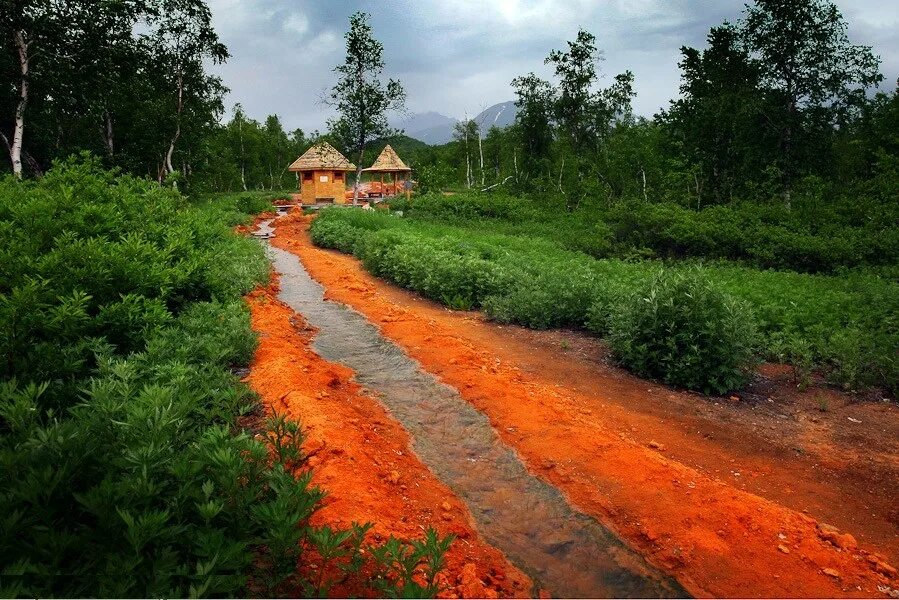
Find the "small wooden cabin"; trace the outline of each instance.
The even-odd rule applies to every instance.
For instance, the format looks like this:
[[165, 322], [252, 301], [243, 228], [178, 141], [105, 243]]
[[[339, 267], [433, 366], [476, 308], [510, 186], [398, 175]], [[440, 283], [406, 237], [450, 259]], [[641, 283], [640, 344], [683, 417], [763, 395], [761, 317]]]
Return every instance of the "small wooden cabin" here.
[[312, 205], [318, 203], [330, 203], [345, 204], [346, 173], [355, 171], [356, 167], [336, 149], [326, 142], [320, 142], [309, 149], [289, 166], [289, 171], [298, 173], [300, 196], [303, 205]]

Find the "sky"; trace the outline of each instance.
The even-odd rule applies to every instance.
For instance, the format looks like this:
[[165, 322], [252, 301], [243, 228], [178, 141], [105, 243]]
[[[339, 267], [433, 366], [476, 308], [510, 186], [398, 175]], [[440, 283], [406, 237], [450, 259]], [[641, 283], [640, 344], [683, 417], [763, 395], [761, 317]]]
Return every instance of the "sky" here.
[[[532, 71], [549, 79], [550, 73], [543, 61], [551, 50], [564, 48], [581, 27], [595, 34], [604, 59], [600, 67], [606, 86], [614, 75], [628, 69], [634, 73], [637, 96], [634, 102], [635, 113], [650, 117], [678, 94], [680, 46], [703, 47], [709, 28], [740, 16], [744, 0], [208, 0], [215, 28], [232, 55], [228, 62], [211, 68], [231, 90], [225, 102], [229, 109], [239, 101], [249, 116], [261, 120], [270, 114], [279, 114], [286, 129], [323, 130], [331, 112], [320, 101], [337, 79], [332, 68], [343, 61], [348, 16], [359, 9], [371, 13], [374, 36], [384, 44], [385, 76], [399, 79], [406, 89], [408, 113], [435, 111], [455, 118], [472, 117], [488, 106], [515, 98], [510, 85], [512, 78]], [[870, 45], [881, 58], [885, 89], [893, 91], [899, 72], [899, 0], [836, 0], [848, 24], [852, 43]]]

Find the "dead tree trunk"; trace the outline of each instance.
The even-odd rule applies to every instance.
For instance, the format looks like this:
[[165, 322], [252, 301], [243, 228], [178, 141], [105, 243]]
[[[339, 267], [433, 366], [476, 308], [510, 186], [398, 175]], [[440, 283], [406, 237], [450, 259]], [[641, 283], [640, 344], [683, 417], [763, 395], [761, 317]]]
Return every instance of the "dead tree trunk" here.
[[513, 150], [513, 163], [515, 175], [516, 183], [519, 179], [519, 175], [517, 159], [517, 150]]
[[242, 128], [243, 116], [238, 120], [238, 127], [240, 146], [240, 150], [241, 182], [243, 191], [247, 192], [247, 188], [245, 176], [245, 155], [243, 138], [242, 133]]

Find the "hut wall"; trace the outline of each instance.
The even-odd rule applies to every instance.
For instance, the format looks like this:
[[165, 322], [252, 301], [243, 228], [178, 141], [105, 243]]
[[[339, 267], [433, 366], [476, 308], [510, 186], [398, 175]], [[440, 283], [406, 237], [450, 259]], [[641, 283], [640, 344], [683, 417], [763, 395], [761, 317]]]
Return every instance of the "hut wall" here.
[[345, 204], [345, 188], [346, 175], [343, 171], [321, 170], [301, 172], [300, 179], [302, 203], [310, 205], [323, 201], [332, 201], [337, 204]]

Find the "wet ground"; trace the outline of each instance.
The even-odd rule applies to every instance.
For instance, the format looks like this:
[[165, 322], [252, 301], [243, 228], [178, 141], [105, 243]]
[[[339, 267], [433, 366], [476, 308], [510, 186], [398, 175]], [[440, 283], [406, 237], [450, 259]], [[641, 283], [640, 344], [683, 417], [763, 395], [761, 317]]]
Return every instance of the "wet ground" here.
[[[605, 363], [601, 345], [573, 332], [534, 332], [487, 323], [478, 314], [452, 312], [368, 276], [353, 258], [312, 247], [305, 232], [309, 219], [295, 214], [279, 219], [273, 245], [298, 257], [329, 297], [354, 307], [360, 328], [376, 326], [376, 343], [362, 351], [358, 373], [348, 369], [341, 377], [355, 377], [369, 389], [365, 400], [388, 407], [391, 414], [373, 424], [352, 417], [335, 424], [348, 435], [400, 426], [413, 435], [414, 455], [457, 492], [447, 499], [455, 518], [457, 498], [463, 498], [477, 532], [545, 585], [561, 575], [571, 594], [598, 585], [597, 595], [616, 594], [615, 586], [634, 594], [679, 593], [664, 573], [695, 595], [738, 596], [883, 596], [899, 587], [890, 563], [897, 553], [894, 492], [899, 488], [896, 441], [897, 413], [890, 405], [848, 402], [830, 389], [811, 389], [809, 397], [794, 395], [780, 373], [764, 374], [742, 398], [712, 399], [670, 390], [636, 379]], [[530, 522], [556, 517], [569, 526], [556, 536], [519, 534], [533, 525], [514, 522], [532, 506], [541, 507]], [[320, 330], [312, 340], [314, 350], [344, 363], [346, 348], [357, 343], [352, 324], [329, 350]], [[590, 571], [574, 549], [585, 543], [604, 548], [597, 563], [618, 579], [610, 583]], [[409, 380], [437, 391], [417, 408], [401, 401]], [[386, 487], [383, 498], [370, 499], [380, 488], [373, 486], [365, 493], [367, 508], [392, 516], [385, 508], [397, 493]], [[482, 569], [477, 576], [500, 595], [518, 595], [515, 586], [501, 585]], [[485, 480], [516, 479], [507, 498]], [[442, 456], [462, 457], [467, 470], [440, 466]], [[826, 393], [830, 412], [809, 413], [807, 404], [819, 402]], [[424, 368], [406, 372], [407, 364], [395, 364], [396, 357], [411, 357]], [[481, 433], [487, 424], [492, 432], [469, 445], [469, 427]], [[410, 520], [430, 520], [429, 511], [406, 509]], [[365, 449], [392, 445], [364, 434]], [[253, 365], [258, 380], [271, 380], [275, 372]], [[384, 370], [401, 372], [400, 381], [381, 381]], [[486, 571], [500, 573], [494, 557], [472, 559], [492, 565]], [[492, 504], [510, 505], [512, 513], [483, 509]], [[336, 504], [353, 489], [344, 485], [334, 494]], [[397, 492], [404, 499], [413, 492], [411, 482]], [[289, 392], [280, 402], [301, 407]], [[475, 548], [477, 539], [469, 537], [464, 548]], [[451, 416], [442, 423], [433, 420], [444, 412]], [[342, 512], [352, 511], [352, 502], [339, 505]], [[515, 524], [506, 532], [499, 518]], [[457, 595], [485, 595], [456, 589]], [[334, 474], [347, 466], [332, 464]], [[579, 579], [569, 583], [566, 570]], [[408, 470], [415, 463], [403, 457]]]
[[341, 304], [323, 300], [324, 289], [309, 276], [295, 255], [276, 248], [267, 250], [280, 280], [279, 299], [302, 315], [317, 331], [312, 348], [325, 359], [352, 368], [356, 381], [375, 394], [413, 437], [413, 448], [418, 457], [465, 502], [483, 538], [506, 554], [513, 563], [531, 576], [535, 583], [557, 597], [682, 597], [688, 594], [676, 581], [656, 570], [591, 517], [572, 509], [557, 489], [531, 475], [513, 451], [501, 442], [485, 415], [473, 408], [454, 389], [436, 380], [393, 343], [385, 339], [365, 317]]

